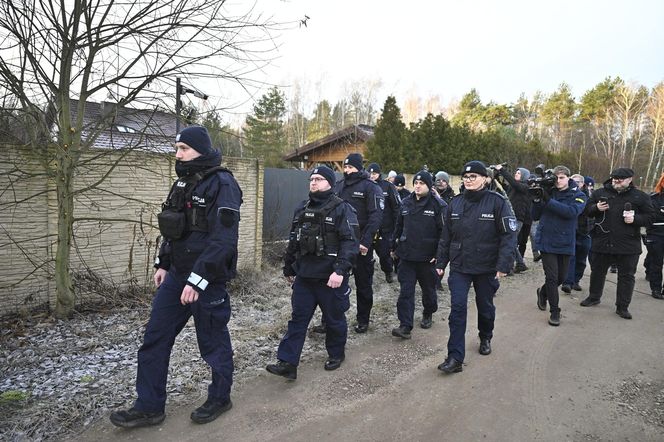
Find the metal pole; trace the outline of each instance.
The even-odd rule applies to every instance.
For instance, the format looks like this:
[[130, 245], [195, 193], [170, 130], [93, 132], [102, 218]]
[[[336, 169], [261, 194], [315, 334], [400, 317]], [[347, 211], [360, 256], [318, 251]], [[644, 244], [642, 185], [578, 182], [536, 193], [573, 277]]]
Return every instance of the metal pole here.
[[180, 131], [180, 120], [181, 98], [181, 82], [180, 78], [176, 78], [176, 101], [175, 105], [176, 123], [176, 136]]

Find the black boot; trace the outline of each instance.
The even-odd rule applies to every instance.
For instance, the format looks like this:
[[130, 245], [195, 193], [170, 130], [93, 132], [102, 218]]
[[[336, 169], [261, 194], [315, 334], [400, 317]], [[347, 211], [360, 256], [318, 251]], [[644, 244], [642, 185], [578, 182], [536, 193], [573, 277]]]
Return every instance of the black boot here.
[[484, 338], [480, 340], [479, 353], [482, 355], [489, 355], [491, 352], [491, 346], [490, 339], [486, 338]]
[[328, 357], [324, 365], [324, 369], [328, 371], [332, 371], [338, 369], [341, 365], [342, 363], [345, 359], [345, 355], [341, 355], [341, 357], [337, 358]]
[[420, 327], [423, 329], [428, 329], [432, 327], [432, 314], [423, 314], [422, 321], [421, 319]]
[[285, 361], [280, 360], [275, 364], [270, 364], [266, 366], [266, 370], [271, 373], [285, 378], [291, 380], [295, 380], [297, 377], [297, 367]]
[[403, 326], [398, 326], [400, 327], [394, 328], [391, 332], [392, 336], [399, 337], [403, 339], [411, 339], [411, 332], [407, 327]]
[[394, 281], [393, 273], [391, 272], [385, 272], [385, 278], [387, 283], [393, 283]]
[[131, 409], [118, 411], [115, 412], [110, 415], [110, 421], [116, 426], [126, 428], [134, 428], [155, 425], [159, 424], [165, 420], [165, 412], [145, 412], [137, 410], [132, 407]]
[[217, 401], [209, 398], [204, 404], [193, 411], [190, 416], [191, 420], [199, 424], [205, 424], [213, 421], [223, 413], [231, 409], [232, 407], [232, 403], [230, 399], [223, 401]]
[[549, 317], [548, 323], [553, 326], [559, 326], [560, 324], [560, 312], [558, 311], [552, 311], [550, 314], [550, 319]]
[[463, 363], [450, 356], [448, 356], [443, 363], [436, 367], [441, 371], [447, 374], [457, 373], [463, 371]]

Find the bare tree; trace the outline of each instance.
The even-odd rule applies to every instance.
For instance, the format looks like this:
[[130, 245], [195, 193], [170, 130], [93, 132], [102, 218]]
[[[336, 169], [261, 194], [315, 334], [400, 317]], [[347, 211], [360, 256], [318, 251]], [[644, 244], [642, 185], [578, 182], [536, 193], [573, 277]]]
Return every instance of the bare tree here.
[[75, 196], [93, 187], [100, 186], [107, 174], [86, 189], [76, 187], [77, 170], [84, 155], [90, 151], [98, 136], [113, 118], [111, 113], [97, 125], [85, 127], [83, 119], [87, 100], [95, 96], [114, 94], [119, 106], [172, 102], [175, 77], [198, 78], [209, 77], [233, 82], [251, 88], [253, 74], [262, 67], [275, 45], [271, 34], [293, 24], [278, 24], [250, 9], [237, 13], [223, 0], [136, 0], [129, 2], [110, 0], [24, 0], [20, 1], [3, 1], [0, 5], [0, 88], [19, 104], [14, 111], [27, 131], [26, 141], [38, 155], [46, 175], [56, 183], [58, 213], [57, 246], [55, 257], [56, 303], [54, 314], [61, 319], [73, 313], [75, 297], [70, 270], [70, 258], [73, 234]]
[[658, 177], [657, 172], [661, 170], [664, 158], [664, 83], [659, 83], [653, 90], [649, 98], [646, 108], [646, 115], [649, 123], [650, 135], [650, 147], [649, 158], [645, 183], [652, 184]]

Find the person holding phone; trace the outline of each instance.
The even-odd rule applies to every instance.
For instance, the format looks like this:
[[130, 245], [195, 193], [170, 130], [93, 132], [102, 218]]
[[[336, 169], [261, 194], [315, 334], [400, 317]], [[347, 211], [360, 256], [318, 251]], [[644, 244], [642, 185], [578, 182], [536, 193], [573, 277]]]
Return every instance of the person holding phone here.
[[596, 189], [591, 196], [586, 209], [588, 215], [595, 218], [595, 224], [591, 233], [591, 269], [589, 295], [579, 304], [584, 307], [594, 306], [600, 304], [605, 282], [606, 274], [611, 264], [615, 263], [617, 267], [616, 314], [625, 319], [633, 319], [628, 309], [631, 302], [635, 281], [635, 272], [642, 249], [640, 228], [652, 225], [655, 215], [649, 195], [635, 188], [632, 182], [635, 171], [629, 168], [621, 167], [612, 171], [610, 177], [601, 188]]

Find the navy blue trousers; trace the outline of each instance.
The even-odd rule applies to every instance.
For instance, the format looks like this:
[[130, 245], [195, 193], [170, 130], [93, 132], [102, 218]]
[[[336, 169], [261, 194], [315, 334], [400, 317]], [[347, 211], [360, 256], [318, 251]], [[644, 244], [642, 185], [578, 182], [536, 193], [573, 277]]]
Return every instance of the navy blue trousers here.
[[293, 287], [291, 302], [292, 308], [292, 316], [288, 323], [288, 328], [278, 348], [277, 357], [281, 360], [297, 366], [299, 362], [306, 335], [307, 329], [317, 306], [320, 306], [326, 327], [325, 342], [329, 358], [339, 358], [343, 355], [347, 337], [347, 324], [345, 313], [350, 307], [349, 296], [351, 292], [346, 278], [339, 288], [334, 289], [327, 286], [327, 281], [296, 277]]
[[478, 312], [478, 327], [480, 339], [492, 339], [495, 317], [495, 307], [493, 303], [493, 298], [499, 287], [499, 282], [495, 277], [495, 273], [485, 274], [470, 274], [451, 271], [448, 280], [451, 296], [451, 308], [449, 319], [450, 334], [447, 347], [448, 355], [459, 361], [463, 361], [465, 357], [465, 336], [467, 320], [467, 313], [468, 295], [471, 282], [476, 294], [475, 299]]
[[400, 283], [400, 292], [397, 304], [397, 312], [400, 325], [409, 329], [413, 328], [415, 305], [415, 293], [416, 283], [419, 283], [422, 293], [423, 315], [432, 314], [438, 310], [436, 287], [437, 275], [434, 269], [435, 264], [427, 262], [421, 262], [409, 261], [401, 259], [399, 263], [398, 275], [398, 279]]
[[664, 237], [652, 235], [647, 238], [646, 243], [647, 250], [648, 252], [646, 262], [646, 272], [648, 276], [650, 286], [652, 293], [662, 293], [662, 270], [664, 262]]
[[374, 269], [373, 246], [368, 249], [367, 255], [358, 254], [355, 268], [354, 269], [354, 278], [356, 287], [357, 305], [357, 322], [360, 324], [369, 324], [371, 310], [373, 303], [373, 279]]
[[380, 237], [374, 241], [374, 246], [379, 259], [380, 266], [381, 270], [385, 273], [393, 273], [395, 265], [390, 253], [393, 232], [387, 232], [385, 233], [381, 233]]
[[564, 283], [568, 285], [572, 285], [579, 282], [583, 276], [587, 264], [587, 260], [591, 245], [591, 238], [587, 235], [576, 235], [575, 254], [571, 258], [569, 264], [568, 272]]
[[170, 271], [153, 299], [151, 315], [145, 333], [143, 343], [138, 352], [138, 367], [136, 384], [137, 398], [134, 406], [138, 410], [149, 412], [163, 412], [165, 407], [167, 377], [171, 351], [176, 337], [190, 318], [194, 317], [198, 346], [202, 357], [211, 368], [212, 380], [208, 387], [208, 398], [224, 402], [229, 399], [234, 368], [231, 341], [227, 325], [231, 314], [230, 300], [224, 283], [212, 283], [195, 303], [184, 305], [180, 304], [180, 297], [188, 275], [177, 275]]

